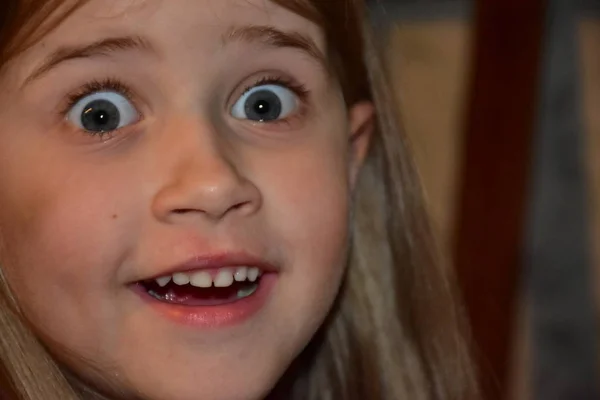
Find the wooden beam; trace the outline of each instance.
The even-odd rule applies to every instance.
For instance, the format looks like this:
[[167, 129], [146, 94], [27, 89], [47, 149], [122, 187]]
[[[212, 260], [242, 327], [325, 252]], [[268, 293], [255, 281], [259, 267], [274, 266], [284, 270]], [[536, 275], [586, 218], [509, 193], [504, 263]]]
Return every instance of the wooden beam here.
[[531, 161], [531, 143], [536, 124], [541, 65], [541, 51], [545, 17], [545, 0], [477, 0], [475, 8], [475, 43], [470, 94], [468, 99], [460, 190], [457, 214], [454, 252], [455, 263], [471, 323], [485, 400], [505, 400], [508, 392], [507, 385], [521, 265], [526, 203]]

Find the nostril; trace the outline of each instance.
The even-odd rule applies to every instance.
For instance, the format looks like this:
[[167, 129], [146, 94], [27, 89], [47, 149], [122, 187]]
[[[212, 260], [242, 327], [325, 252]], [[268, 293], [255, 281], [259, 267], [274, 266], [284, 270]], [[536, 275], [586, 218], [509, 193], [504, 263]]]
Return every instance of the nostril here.
[[226, 212], [227, 213], [231, 212], [245, 215], [246, 214], [251, 214], [253, 209], [255, 208], [252, 202], [250, 201], [243, 201], [245, 202], [240, 202], [231, 206]]
[[238, 210], [242, 208], [248, 204], [250, 203], [248, 202], [242, 202], [237, 204], [236, 204], [231, 207], [230, 210]]
[[[249, 202], [242, 202], [235, 204], [226, 209], [223, 213], [219, 213], [219, 217], [232, 211], [236, 211], [241, 210], [249, 204], [251, 203]], [[206, 213], [206, 211], [198, 209], [190, 208], [178, 208], [180, 209], [175, 209], [171, 211], [175, 214], [181, 215], [200, 212]], [[218, 214], [216, 213], [218, 212], [214, 211], [211, 213]]]
[[172, 211], [176, 214], [185, 214], [196, 211], [198, 210], [190, 209], [177, 209]]

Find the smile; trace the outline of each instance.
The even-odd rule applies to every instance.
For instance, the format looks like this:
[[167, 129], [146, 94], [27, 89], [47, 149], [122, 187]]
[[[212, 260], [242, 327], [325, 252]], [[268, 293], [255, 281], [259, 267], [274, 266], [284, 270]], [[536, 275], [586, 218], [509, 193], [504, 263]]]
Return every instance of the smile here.
[[167, 303], [191, 306], [212, 306], [234, 302], [245, 298], [254, 294], [259, 286], [263, 272], [257, 267], [240, 266], [232, 268], [224, 268], [214, 271], [200, 271], [178, 272], [140, 283], [149, 295], [159, 301]]
[[260, 312], [267, 302], [279, 276], [277, 268], [261, 260], [244, 255], [226, 254], [222, 255], [195, 257], [191, 260], [150, 278], [138, 281], [131, 286], [135, 292], [158, 314], [180, 324], [201, 328], [216, 328], [239, 324]]

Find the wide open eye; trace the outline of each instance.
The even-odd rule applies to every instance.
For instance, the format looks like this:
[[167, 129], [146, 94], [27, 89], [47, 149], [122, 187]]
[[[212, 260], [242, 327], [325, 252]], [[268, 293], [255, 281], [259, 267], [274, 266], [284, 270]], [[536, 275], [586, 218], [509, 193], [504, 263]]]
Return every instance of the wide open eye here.
[[86, 131], [93, 134], [99, 134], [113, 131], [131, 124], [137, 122], [140, 117], [139, 113], [130, 101], [120, 93], [111, 91], [103, 91], [88, 95], [80, 99], [69, 111], [66, 118], [73, 124]]
[[273, 84], [266, 84], [257, 86], [244, 93], [234, 105], [231, 112], [233, 117], [240, 119], [245, 119], [258, 122], [273, 122], [285, 118], [297, 110], [299, 103], [298, 96], [291, 90], [285, 87]]

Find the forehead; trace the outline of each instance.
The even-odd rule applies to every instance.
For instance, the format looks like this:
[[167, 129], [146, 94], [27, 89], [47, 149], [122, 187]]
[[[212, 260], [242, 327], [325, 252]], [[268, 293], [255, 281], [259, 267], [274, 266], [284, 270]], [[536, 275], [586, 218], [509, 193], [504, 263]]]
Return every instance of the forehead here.
[[174, 38], [181, 43], [197, 44], [207, 40], [213, 40], [220, 34], [233, 26], [268, 25], [284, 30], [298, 31], [312, 36], [315, 41], [320, 42], [321, 31], [315, 24], [283, 7], [268, 0], [91, 0], [66, 19], [60, 26], [41, 40], [43, 47], [50, 46], [56, 43], [77, 42], [96, 38], [100, 35], [111, 35], [134, 33], [141, 34], [147, 33], [150, 37], [155, 36], [157, 40], [162, 37]]
[[270, 26], [285, 32], [296, 32], [310, 38], [325, 53], [325, 41], [321, 29], [311, 21], [269, 0], [89, 0], [64, 20], [14, 61], [10, 79], [15, 82], [24, 80], [44, 58], [57, 49], [70, 46], [75, 47], [109, 37], [130, 36], [139, 36], [148, 40], [164, 54], [175, 53], [204, 51], [208, 53], [215, 51], [223, 45], [223, 36], [235, 28], [253, 26]]

